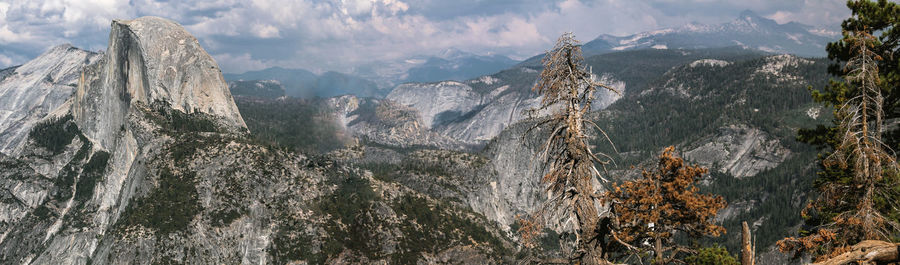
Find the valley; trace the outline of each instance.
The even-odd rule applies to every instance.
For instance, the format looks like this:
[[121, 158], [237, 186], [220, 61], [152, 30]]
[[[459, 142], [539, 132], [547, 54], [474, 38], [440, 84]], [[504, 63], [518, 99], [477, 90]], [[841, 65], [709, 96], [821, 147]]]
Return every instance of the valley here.
[[[0, 264], [574, 264], [589, 256], [581, 247], [585, 221], [574, 199], [557, 208], [546, 208], [553, 197], [586, 198], [601, 221], [592, 229], [610, 264], [734, 264], [745, 246], [740, 229], [745, 225], [752, 237], [755, 264], [807, 264], [835, 253], [813, 251], [796, 255], [782, 250], [793, 237], [817, 236], [818, 222], [841, 219], [829, 211], [807, 212], [823, 196], [822, 185], [854, 183], [848, 162], [822, 162], [839, 149], [837, 135], [858, 127], [868, 130], [868, 120], [835, 109], [856, 98], [840, 68], [848, 59], [837, 33], [795, 22], [783, 23], [747, 11], [722, 24], [689, 24], [622, 36], [603, 35], [564, 51], [557, 46], [546, 54], [517, 59], [495, 53], [477, 54], [451, 48], [430, 56], [416, 55], [363, 64], [344, 72], [271, 66], [229, 74], [208, 49], [218, 43], [198, 39], [192, 32], [205, 30], [156, 16], [111, 20], [105, 49], [94, 52], [67, 44], [55, 46], [25, 63], [0, 70]], [[608, 192], [620, 192], [624, 184], [651, 179], [664, 168], [680, 168], [671, 175], [687, 174], [680, 161], [703, 168], [679, 196], [709, 194], [726, 202], [703, 221], [723, 228], [724, 233], [700, 237], [689, 229], [661, 233], [657, 224], [621, 219]], [[645, 249], [662, 249], [660, 239], [632, 245], [615, 230], [632, 224], [692, 248], [665, 263]], [[891, 107], [898, 97], [887, 93], [876, 106], [857, 109], [877, 109], [877, 142], [888, 147], [896, 145], [896, 112]], [[534, 89], [549, 76], [553, 52], [566, 51], [569, 79], [557, 82], [585, 81], [567, 93]], [[593, 172], [572, 165], [567, 174], [588, 174], [589, 194], [578, 180], [561, 181], [567, 188], [553, 193], [554, 168], [580, 163], [570, 139], [583, 140]], [[894, 221], [892, 185], [872, 201]], [[714, 263], [692, 263], [713, 249], [725, 253]], [[689, 201], [685, 205], [642, 208], [636, 212], [647, 213], [670, 207], [689, 209], [701, 203]], [[879, 75], [875, 67], [878, 86], [890, 86], [897, 76]], [[877, 179], [889, 184], [893, 160], [884, 158], [886, 177]], [[552, 144], [563, 146], [566, 161], [552, 156]], [[535, 213], [547, 214], [540, 226], [530, 222]], [[860, 119], [864, 126], [843, 126], [840, 121]], [[663, 161], [670, 151], [679, 160]], [[576, 135], [556, 142], [555, 135]]]

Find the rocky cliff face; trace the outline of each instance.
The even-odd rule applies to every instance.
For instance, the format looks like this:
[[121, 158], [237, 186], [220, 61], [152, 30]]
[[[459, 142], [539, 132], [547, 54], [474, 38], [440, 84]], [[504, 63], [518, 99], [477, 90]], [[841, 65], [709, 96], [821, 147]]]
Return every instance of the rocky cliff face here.
[[201, 47], [195, 38], [174, 22], [154, 17], [145, 17], [137, 20], [113, 20], [107, 53], [100, 63], [85, 69], [73, 101], [72, 112], [76, 122], [87, 137], [97, 142], [104, 149], [113, 148], [130, 106], [138, 102], [149, 104], [160, 102], [174, 109], [188, 113], [205, 113], [219, 118], [223, 124], [235, 130], [246, 128], [219, 69], [215, 62]]
[[[44, 82], [67, 82], [68, 92], [52, 100], [69, 102], [32, 129], [26, 144], [28, 151], [17, 158], [7, 158], [7, 164], [14, 168], [13, 175], [4, 179], [14, 199], [6, 202], [5, 207], [13, 209], [4, 223], [10, 227], [0, 242], [3, 260], [10, 262], [83, 264], [91, 259], [104, 236], [109, 234], [134, 196], [153, 189], [154, 185], [144, 182], [148, 177], [159, 173], [160, 166], [150, 167], [170, 140], [159, 136], [161, 131], [182, 130], [186, 128], [235, 134], [245, 127], [214, 61], [202, 49], [194, 38], [175, 23], [163, 19], [147, 17], [129, 21], [113, 21], [109, 47], [102, 59], [85, 52], [45, 58], [54, 67], [41, 64], [17, 69], [24, 76], [31, 68], [46, 72]], [[72, 52], [72, 47], [58, 47], [50, 52]], [[15, 80], [14, 74], [3, 81]], [[6, 95], [3, 100], [17, 99]]]
[[[520, 67], [462, 82], [448, 81], [433, 83], [410, 83], [397, 86], [386, 98], [417, 110], [425, 127], [440, 134], [472, 145], [483, 144], [498, 135], [506, 127], [526, 118], [526, 112], [540, 106], [540, 95], [533, 93], [531, 89], [538, 72], [532, 68]], [[608, 91], [601, 91], [595, 95], [595, 109], [602, 109], [619, 99], [621, 95]], [[625, 92], [625, 83], [608, 74], [601, 74], [597, 79], [621, 92]], [[538, 113], [539, 116], [548, 113]]]
[[14, 264], [218, 264], [297, 264], [442, 263], [487, 264], [508, 262], [514, 248], [509, 239], [486, 218], [470, 210], [398, 184], [374, 178], [373, 174], [324, 157], [312, 157], [258, 145], [248, 138], [242, 120], [214, 62], [178, 24], [159, 18], [140, 18], [132, 21], [114, 21], [107, 56], [78, 75], [78, 88], [68, 103], [34, 126], [24, 143], [26, 151], [15, 157], [0, 155], [0, 263]]
[[61, 106], [70, 98], [79, 79], [79, 75], [82, 67], [96, 63], [102, 56], [92, 52], [86, 51], [67, 45], [61, 45], [52, 48], [43, 54], [23, 65], [15, 68], [6, 69], [0, 73], [0, 152], [12, 156], [17, 156], [21, 151], [29, 132], [36, 122], [44, 118], [48, 113]]
[[439, 119], [438, 115], [445, 115], [449, 113], [457, 113], [457, 115], [470, 112], [477, 106], [483, 104], [481, 95], [475, 92], [472, 87], [462, 83], [454, 81], [446, 81], [432, 84], [413, 83], [403, 84], [398, 86], [388, 95], [387, 99], [392, 100], [400, 104], [406, 105], [418, 110], [423, 122], [423, 125], [427, 128], [432, 128], [444, 121]]
[[447, 149], [459, 150], [470, 149], [471, 144], [441, 134], [430, 129], [423, 120], [416, 109], [387, 100], [368, 98], [358, 98], [354, 96], [348, 95], [329, 99], [328, 103], [342, 129], [350, 135], [359, 140], [375, 143], [406, 148], [413, 147], [422, 147], [426, 146]]
[[698, 141], [695, 148], [687, 150], [684, 155], [687, 159], [709, 168], [715, 167], [721, 172], [739, 178], [755, 176], [762, 171], [776, 167], [791, 154], [790, 150], [781, 145], [780, 141], [774, 138], [767, 133], [755, 128], [751, 128], [745, 125], [730, 125], [718, 129], [716, 133]]

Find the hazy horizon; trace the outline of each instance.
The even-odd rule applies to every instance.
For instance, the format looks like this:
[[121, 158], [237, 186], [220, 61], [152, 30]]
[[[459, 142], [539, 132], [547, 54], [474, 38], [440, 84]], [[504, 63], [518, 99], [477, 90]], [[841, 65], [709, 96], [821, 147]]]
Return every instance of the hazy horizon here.
[[839, 31], [839, 23], [850, 14], [843, 1], [745, 1], [739, 2], [710, 0], [674, 1], [667, 0], [641, 1], [594, 1], [560, 0], [485, 1], [479, 0], [453, 1], [424, 0], [420, 1], [388, 0], [280, 1], [267, 0], [243, 1], [232, 0], [186, 1], [179, 3], [152, 0], [120, 1], [13, 1], [0, 3], [0, 69], [24, 63], [53, 46], [65, 43], [94, 51], [105, 49], [111, 19], [130, 19], [142, 16], [161, 16], [182, 24], [194, 35], [227, 73], [239, 73], [272, 67], [301, 68], [320, 73], [326, 71], [351, 72], [354, 68], [368, 63], [434, 55], [451, 48], [480, 55], [501, 55], [520, 60], [540, 53], [552, 45], [558, 35], [571, 30], [584, 43], [604, 34], [622, 36], [690, 23], [719, 24], [733, 20], [746, 9], [782, 24], [791, 21]]

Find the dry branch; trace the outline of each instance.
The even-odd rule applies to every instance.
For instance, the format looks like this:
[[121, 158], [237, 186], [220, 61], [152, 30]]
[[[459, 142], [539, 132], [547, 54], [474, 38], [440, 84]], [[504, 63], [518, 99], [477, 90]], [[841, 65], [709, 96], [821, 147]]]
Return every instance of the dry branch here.
[[900, 263], [900, 244], [873, 240], [867, 240], [852, 246], [850, 250], [842, 254], [827, 260], [814, 264], [817, 265], [832, 265], [855, 264], [895, 264]]
[[[521, 230], [526, 246], [530, 244], [527, 239], [532, 239], [549, 217], [547, 213], [556, 213], [547, 205], [563, 206], [572, 217], [576, 236], [576, 248], [571, 259], [576, 264], [609, 264], [601, 246], [604, 236], [600, 226], [602, 217], [598, 210], [601, 203], [596, 193], [600, 187], [593, 186], [597, 178], [605, 182], [595, 164], [605, 165], [611, 161], [598, 158], [608, 156], [604, 154], [595, 154], [590, 149], [588, 131], [592, 128], [586, 117], [591, 110], [594, 93], [598, 87], [619, 93], [608, 86], [595, 81], [593, 74], [584, 65], [580, 45], [572, 33], [566, 33], [560, 37], [555, 47], [547, 53], [542, 62], [544, 68], [533, 90], [543, 95], [540, 109], [531, 111], [535, 113], [542, 110], [554, 112], [547, 120], [538, 123], [527, 131], [526, 134], [539, 127], [547, 126], [553, 129], [542, 146], [541, 156], [548, 172], [541, 179], [551, 197], [540, 210], [532, 214], [529, 220], [519, 220], [524, 224]], [[600, 132], [607, 138], [605, 132]]]

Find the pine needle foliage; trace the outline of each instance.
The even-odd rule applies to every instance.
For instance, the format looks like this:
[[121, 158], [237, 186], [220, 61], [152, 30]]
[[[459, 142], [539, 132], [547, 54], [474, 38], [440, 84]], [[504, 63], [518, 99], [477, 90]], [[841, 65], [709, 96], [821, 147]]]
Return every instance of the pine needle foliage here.
[[714, 223], [714, 218], [719, 210], [725, 208], [726, 202], [721, 196], [701, 194], [696, 182], [709, 171], [704, 167], [687, 165], [682, 158], [675, 156], [675, 148], [670, 146], [661, 154], [656, 168], [651, 170], [642, 170], [642, 177], [636, 180], [624, 182], [620, 185], [614, 185], [611, 191], [606, 194], [605, 198], [611, 205], [613, 214], [617, 219], [617, 226], [613, 232], [614, 238], [632, 250], [642, 254], [654, 254], [653, 264], [668, 264], [679, 260], [679, 254], [696, 253], [693, 249], [678, 244], [675, 239], [677, 233], [693, 238], [708, 236], [716, 237], [725, 233], [725, 228]]

